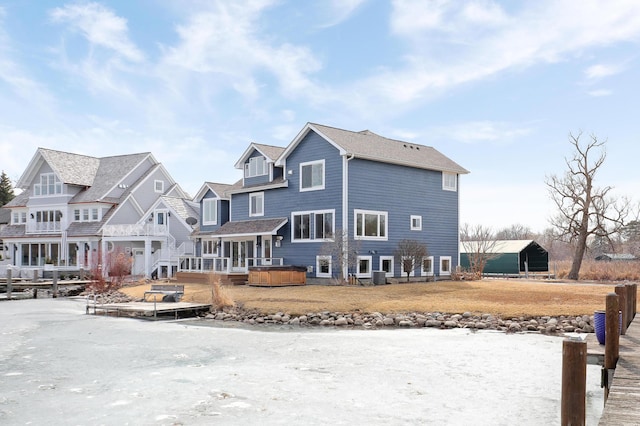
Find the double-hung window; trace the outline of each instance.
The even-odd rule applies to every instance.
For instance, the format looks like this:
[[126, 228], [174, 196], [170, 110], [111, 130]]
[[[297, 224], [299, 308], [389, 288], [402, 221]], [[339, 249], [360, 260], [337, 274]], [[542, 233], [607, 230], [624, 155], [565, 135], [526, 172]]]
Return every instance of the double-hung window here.
[[250, 207], [249, 216], [264, 216], [264, 192], [254, 193], [250, 194], [249, 198], [250, 202]]
[[311, 214], [309, 213], [302, 213], [298, 214], [293, 214], [293, 241], [311, 240], [310, 230]]
[[388, 212], [376, 211], [354, 210], [356, 227], [355, 225], [355, 239], [378, 240], [387, 240], [387, 220]]
[[319, 160], [319, 161], [300, 163], [300, 191], [320, 190], [325, 188], [325, 160]]
[[62, 183], [57, 177], [54, 173], [44, 173], [40, 175], [40, 183], [34, 184], [34, 196], [48, 196], [62, 194]]
[[442, 173], [443, 179], [443, 190], [452, 191], [457, 191], [457, 174], [453, 173], [444, 172]]
[[422, 230], [422, 216], [416, 215], [411, 215], [410, 220], [410, 229], [418, 231]]
[[440, 257], [440, 275], [450, 275], [451, 273], [451, 256], [444, 256]]
[[315, 239], [324, 240], [333, 238], [333, 227], [334, 223], [333, 218], [333, 212], [317, 212], [314, 214], [315, 222]]
[[316, 257], [316, 276], [321, 277], [330, 278], [332, 275], [332, 256], [327, 256], [320, 255]]
[[203, 217], [203, 225], [217, 225], [217, 198], [207, 198], [203, 200], [202, 208], [203, 212], [202, 211]]
[[248, 162], [245, 165], [245, 178], [255, 177], [256, 176], [267, 175], [267, 164], [264, 157], [260, 156], [250, 158]]
[[422, 260], [421, 275], [424, 276], [432, 276], [433, 274], [433, 262], [434, 258], [433, 256], [429, 256], [427, 257], [423, 257]]

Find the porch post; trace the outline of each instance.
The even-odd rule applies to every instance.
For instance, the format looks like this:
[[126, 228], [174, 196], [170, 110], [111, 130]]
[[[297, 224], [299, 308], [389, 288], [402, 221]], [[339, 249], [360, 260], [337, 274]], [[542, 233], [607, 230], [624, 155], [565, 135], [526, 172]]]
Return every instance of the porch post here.
[[145, 278], [150, 278], [151, 270], [151, 241], [147, 238], [144, 243], [145, 244], [144, 249], [144, 253], [145, 267], [144, 274]]
[[107, 257], [108, 253], [107, 252], [107, 243], [104, 238], [100, 241], [100, 256], [101, 268], [103, 276], [106, 277], [108, 276], [108, 272]]

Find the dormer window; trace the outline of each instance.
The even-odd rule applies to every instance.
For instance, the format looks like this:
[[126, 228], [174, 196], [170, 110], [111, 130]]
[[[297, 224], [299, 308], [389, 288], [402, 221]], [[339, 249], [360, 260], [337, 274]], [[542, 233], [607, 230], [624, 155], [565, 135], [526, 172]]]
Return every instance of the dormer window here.
[[57, 177], [54, 173], [44, 173], [40, 175], [40, 183], [34, 184], [34, 196], [50, 196], [62, 194], [62, 183]]
[[264, 157], [260, 156], [250, 158], [248, 162], [245, 165], [245, 178], [247, 178], [265, 175], [267, 174], [267, 164]]

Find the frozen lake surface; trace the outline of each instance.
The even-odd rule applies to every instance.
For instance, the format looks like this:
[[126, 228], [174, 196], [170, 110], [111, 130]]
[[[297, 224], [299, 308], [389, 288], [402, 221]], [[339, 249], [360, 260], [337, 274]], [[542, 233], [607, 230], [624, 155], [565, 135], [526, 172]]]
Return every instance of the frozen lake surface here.
[[[543, 335], [422, 329], [386, 330], [282, 329], [202, 326], [209, 321], [159, 322], [85, 315], [84, 302], [59, 298], [0, 302], [0, 425], [277, 425], [281, 424], [470, 425], [551, 425], [560, 423], [562, 339]], [[596, 425], [603, 405], [599, 367], [588, 366], [587, 424]]]

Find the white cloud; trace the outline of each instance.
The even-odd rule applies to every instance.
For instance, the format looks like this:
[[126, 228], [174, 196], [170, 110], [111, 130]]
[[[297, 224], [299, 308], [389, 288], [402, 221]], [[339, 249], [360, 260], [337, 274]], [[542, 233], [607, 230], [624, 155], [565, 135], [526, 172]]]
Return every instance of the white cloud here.
[[77, 3], [54, 9], [49, 13], [54, 22], [67, 22], [73, 30], [78, 31], [93, 45], [109, 49], [132, 62], [141, 62], [144, 58], [143, 53], [129, 40], [128, 33], [127, 20], [115, 15], [112, 11], [97, 3]]
[[367, 0], [331, 0], [325, 3], [319, 3], [327, 9], [328, 9], [326, 13], [331, 16], [324, 23], [320, 25], [321, 29], [338, 25], [349, 19]]
[[398, 0], [393, 3], [393, 11], [390, 23], [392, 33], [405, 42], [406, 50], [403, 64], [394, 68], [385, 68], [356, 83], [357, 92], [366, 93], [366, 99], [347, 98], [356, 107], [364, 110], [375, 104], [383, 105], [386, 112], [390, 104], [404, 108], [437, 96], [455, 87], [489, 78], [509, 70], [518, 70], [538, 64], [564, 61], [583, 54], [585, 50], [625, 41], [636, 42], [640, 36], [640, 1], [620, 1], [603, 8], [601, 2], [594, 0], [578, 2], [560, 2], [553, 0], [519, 3], [521, 9], [507, 12], [491, 1], [450, 2], [443, 0], [429, 2]]
[[587, 92], [588, 95], [594, 97], [603, 97], [612, 95], [612, 91], [611, 90], [603, 89], [597, 89], [599, 90], [594, 90]]
[[520, 137], [523, 137], [531, 133], [532, 129], [527, 126], [515, 125], [511, 123], [486, 121], [474, 121], [472, 122], [460, 123], [447, 126], [436, 127], [429, 133], [435, 136], [439, 136], [448, 139], [466, 143], [490, 142], [495, 143], [508, 143], [513, 141]]
[[320, 65], [308, 48], [287, 43], [277, 43], [260, 33], [260, 15], [271, 3], [265, 2], [231, 3], [217, 2], [212, 10], [193, 14], [187, 23], [176, 27], [181, 42], [175, 47], [166, 47], [162, 65], [191, 72], [207, 74], [215, 74], [220, 84], [229, 84], [242, 94], [255, 98], [267, 77], [263, 77], [262, 73], [275, 77], [283, 93], [290, 96], [298, 96], [306, 89], [314, 90], [309, 75], [320, 69]]
[[589, 67], [585, 71], [585, 77], [589, 80], [595, 80], [614, 75], [622, 72], [624, 68], [622, 66], [618, 65], [597, 64]]

